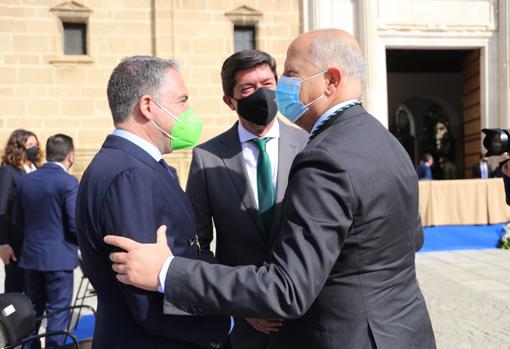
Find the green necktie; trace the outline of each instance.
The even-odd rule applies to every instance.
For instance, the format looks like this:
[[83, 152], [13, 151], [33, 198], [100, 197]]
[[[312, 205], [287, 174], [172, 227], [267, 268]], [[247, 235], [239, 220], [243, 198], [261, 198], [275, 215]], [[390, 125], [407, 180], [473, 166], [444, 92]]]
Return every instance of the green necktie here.
[[271, 138], [269, 137], [260, 139], [256, 138], [251, 140], [259, 148], [259, 152], [257, 164], [257, 189], [259, 209], [264, 225], [267, 234], [269, 234], [271, 229], [273, 214], [273, 208], [275, 201], [274, 189], [273, 187], [271, 165], [269, 156], [266, 150], [266, 144]]

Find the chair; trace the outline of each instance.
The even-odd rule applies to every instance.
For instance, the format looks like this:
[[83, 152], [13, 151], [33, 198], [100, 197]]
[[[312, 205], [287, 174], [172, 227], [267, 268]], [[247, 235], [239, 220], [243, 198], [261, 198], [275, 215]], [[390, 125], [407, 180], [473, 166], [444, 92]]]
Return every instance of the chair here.
[[86, 335], [87, 337], [83, 338], [83, 328], [79, 328], [81, 324], [80, 322], [83, 308], [87, 308], [92, 312], [95, 319], [95, 310], [88, 305], [84, 304], [86, 299], [93, 297], [96, 297], [96, 292], [90, 283], [89, 279], [84, 267], [82, 256], [80, 251], [78, 251], [78, 263], [81, 273], [81, 277], [73, 303], [73, 309], [78, 309], [72, 313], [70, 318], [70, 322], [68, 326], [69, 332], [74, 332], [76, 329], [76, 335], [80, 342], [81, 347], [90, 347], [87, 343], [91, 344], [92, 340], [92, 334], [87, 331]]
[[[87, 305], [73, 306], [61, 309], [57, 311], [38, 318], [34, 316], [32, 304], [29, 297], [21, 293], [6, 293], [0, 295], [0, 348], [5, 349], [11, 349], [31, 341], [58, 335], [63, 335], [71, 339], [71, 343], [60, 347], [60, 349], [69, 349], [73, 348], [80, 349], [80, 341], [70, 332], [66, 330], [49, 332], [28, 336], [31, 332], [35, 330], [37, 322], [61, 312], [79, 308], [86, 308], [92, 311], [95, 317], [95, 310], [91, 307]], [[86, 344], [90, 345], [91, 339], [85, 341]]]

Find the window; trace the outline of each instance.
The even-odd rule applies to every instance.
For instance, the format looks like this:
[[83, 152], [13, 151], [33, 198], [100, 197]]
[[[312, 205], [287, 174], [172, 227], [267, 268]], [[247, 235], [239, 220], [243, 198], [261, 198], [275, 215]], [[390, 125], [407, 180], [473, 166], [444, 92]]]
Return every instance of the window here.
[[66, 55], [86, 55], [87, 53], [86, 41], [87, 33], [86, 34], [87, 28], [86, 23], [63, 23], [64, 53]]
[[234, 26], [234, 48], [235, 52], [250, 49], [255, 49], [255, 26]]
[[75, 0], [70, 1], [66, 1], [54, 6], [50, 10], [58, 19], [58, 26], [57, 30], [60, 35], [54, 37], [56, 41], [54, 45], [56, 49], [55, 55], [48, 61], [53, 64], [71, 64], [92, 63], [93, 61], [90, 55], [91, 51], [90, 39], [88, 31], [89, 18], [93, 10], [86, 7]]

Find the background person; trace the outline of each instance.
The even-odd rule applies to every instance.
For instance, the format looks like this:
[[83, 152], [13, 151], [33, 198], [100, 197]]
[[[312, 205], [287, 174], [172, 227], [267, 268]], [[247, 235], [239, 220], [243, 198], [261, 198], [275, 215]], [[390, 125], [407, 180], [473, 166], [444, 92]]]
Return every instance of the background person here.
[[416, 171], [418, 176], [418, 179], [423, 180], [431, 180], [433, 179], [432, 170], [432, 166], [434, 162], [434, 160], [431, 154], [427, 153], [422, 156], [422, 159]]
[[18, 267], [18, 259], [20, 255], [23, 238], [23, 232], [18, 229], [12, 222], [12, 210], [14, 203], [16, 192], [16, 185], [21, 176], [34, 170], [37, 159], [40, 152], [38, 139], [34, 133], [23, 129], [19, 129], [12, 132], [8, 140], [1, 159], [0, 176], [0, 256], [5, 265], [5, 275], [4, 292], [24, 292], [25, 288], [24, 275], [24, 270]]
[[[225, 104], [238, 115], [238, 121], [227, 131], [194, 149], [186, 190], [195, 210], [198, 237], [201, 253], [206, 256], [214, 257], [210, 247], [213, 237], [213, 224], [216, 232], [216, 261], [229, 266], [248, 265], [260, 266], [270, 261], [271, 247], [278, 235], [281, 222], [281, 202], [286, 189], [290, 167], [295, 155], [306, 145], [307, 135], [301, 130], [287, 125], [276, 118], [277, 107], [273, 97], [277, 79], [275, 59], [266, 53], [255, 49], [236, 52], [225, 60], [221, 73]], [[230, 337], [233, 349], [278, 348], [277, 334], [281, 324], [280, 320], [236, 318], [236, 327]], [[260, 144], [265, 146], [261, 152]]]
[[493, 171], [491, 166], [488, 162], [486, 157], [482, 154], [480, 154], [480, 160], [478, 163], [474, 164], [472, 170], [473, 178], [479, 178], [484, 179], [491, 178], [495, 175], [493, 175]]
[[[74, 217], [75, 219], [76, 198], [78, 183], [77, 179], [68, 173], [74, 162], [74, 145], [71, 137], [62, 134], [58, 134], [48, 138], [46, 145], [46, 162], [39, 170], [22, 177], [19, 181], [13, 213], [13, 221], [25, 235], [18, 267], [25, 269], [26, 292], [31, 299], [36, 317], [42, 316], [45, 312], [49, 314], [71, 305], [73, 292], [73, 271], [77, 266], [77, 244]], [[48, 318], [46, 328], [48, 332], [65, 330], [69, 324], [71, 313], [68, 311], [59, 313]], [[65, 336], [51, 336], [46, 339], [46, 348], [55, 348], [64, 344]], [[41, 347], [40, 341], [36, 340], [23, 347], [37, 349]], [[37, 323], [36, 333], [41, 324]]]

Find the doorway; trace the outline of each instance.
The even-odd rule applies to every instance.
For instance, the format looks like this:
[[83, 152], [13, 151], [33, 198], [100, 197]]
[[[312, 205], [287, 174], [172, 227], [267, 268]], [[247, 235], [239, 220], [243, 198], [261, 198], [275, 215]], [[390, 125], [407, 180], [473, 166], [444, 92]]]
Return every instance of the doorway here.
[[387, 71], [389, 129], [404, 146], [415, 166], [419, 164], [421, 157], [428, 152], [434, 157], [433, 173], [434, 179], [446, 179], [471, 178], [471, 166], [478, 160], [481, 147], [480, 140], [480, 50], [456, 50], [388, 49], [386, 53]]

